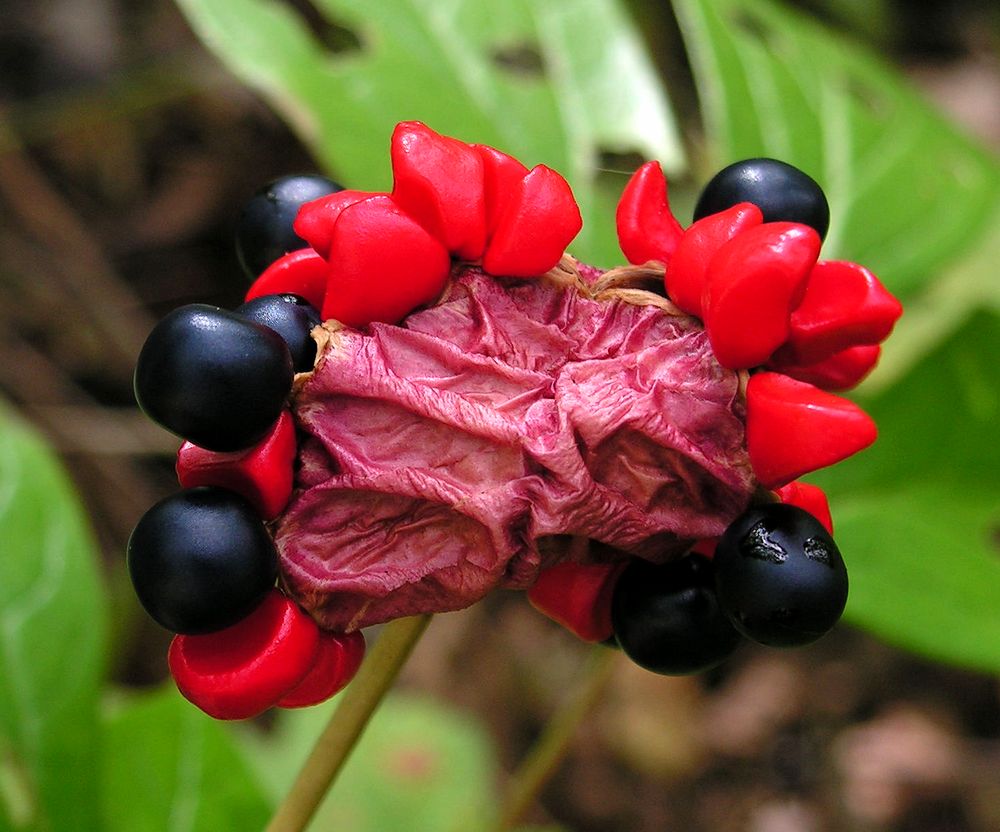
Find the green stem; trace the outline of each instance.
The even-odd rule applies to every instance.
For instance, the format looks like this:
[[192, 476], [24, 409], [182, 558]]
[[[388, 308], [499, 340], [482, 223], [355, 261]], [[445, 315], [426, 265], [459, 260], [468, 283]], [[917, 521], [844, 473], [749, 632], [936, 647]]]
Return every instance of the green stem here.
[[619, 652], [604, 646], [595, 646], [585, 670], [585, 680], [567, 703], [547, 725], [540, 738], [510, 778], [505, 799], [494, 832], [503, 832], [512, 828], [530, 807], [565, 757], [579, 725], [597, 703], [612, 675]]
[[301, 832], [307, 825], [340, 771], [372, 715], [389, 689], [429, 622], [430, 614], [399, 619], [385, 625], [376, 643], [363, 662], [357, 676], [341, 696], [340, 703], [303, 766], [295, 782], [266, 828], [266, 832]]

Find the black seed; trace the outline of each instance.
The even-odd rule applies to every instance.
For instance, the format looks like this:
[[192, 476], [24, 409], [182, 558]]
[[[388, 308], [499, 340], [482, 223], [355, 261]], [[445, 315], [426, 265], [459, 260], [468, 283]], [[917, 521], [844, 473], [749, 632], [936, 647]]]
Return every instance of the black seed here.
[[294, 369], [298, 372], [311, 370], [316, 356], [317, 346], [311, 335], [311, 330], [322, 322], [320, 313], [300, 297], [290, 294], [260, 296], [238, 307], [234, 313], [271, 329], [280, 335], [289, 347]]
[[720, 603], [735, 625], [744, 635], [763, 644], [779, 647], [803, 645], [814, 641], [834, 626], [844, 609], [848, 591], [847, 571], [838, 548], [821, 523], [808, 512], [791, 505], [770, 504], [751, 508], [732, 523], [720, 540], [714, 556], [715, 578]]
[[623, 572], [616, 585], [612, 602], [612, 621], [616, 640], [627, 656], [641, 666], [656, 673], [675, 675], [696, 673], [713, 667], [732, 655], [742, 638], [719, 607], [714, 588], [711, 562], [701, 555], [689, 555], [681, 559], [662, 565], [655, 565], [640, 559], [634, 559]]
[[787, 559], [787, 553], [784, 548], [770, 537], [765, 523], [762, 521], [755, 524], [746, 534], [740, 542], [740, 553], [745, 557], [752, 557], [757, 559], [774, 563], [781, 563]]
[[172, 311], [156, 325], [142, 348], [136, 366], [134, 385], [136, 400], [146, 415], [167, 429], [201, 447], [217, 451], [232, 451], [250, 447], [264, 437], [280, 414], [290, 389], [293, 376], [292, 357], [283, 339], [271, 329], [217, 307], [195, 304]]
[[750, 202], [760, 208], [765, 222], [782, 221], [796, 222], [813, 227], [823, 239], [826, 235], [830, 218], [828, 202], [820, 186], [808, 175], [794, 166], [770, 158], [756, 158], [737, 162], [726, 167], [708, 182], [698, 200], [694, 213], [694, 220], [725, 210], [741, 202]]
[[127, 568], [138, 598], [152, 618], [172, 632], [191, 634], [213, 632], [235, 624], [255, 609], [274, 585], [277, 575], [277, 555], [272, 540], [250, 504], [234, 493], [218, 488], [198, 488], [179, 492], [155, 504], [140, 520], [129, 539], [127, 551]]
[[273, 181], [256, 192], [243, 208], [237, 220], [236, 233], [236, 248], [239, 262], [250, 279], [254, 279], [272, 263], [288, 252], [306, 247], [307, 243], [294, 232], [293, 224], [300, 207], [305, 203], [344, 189], [339, 184], [323, 176], [310, 174], [286, 176]]

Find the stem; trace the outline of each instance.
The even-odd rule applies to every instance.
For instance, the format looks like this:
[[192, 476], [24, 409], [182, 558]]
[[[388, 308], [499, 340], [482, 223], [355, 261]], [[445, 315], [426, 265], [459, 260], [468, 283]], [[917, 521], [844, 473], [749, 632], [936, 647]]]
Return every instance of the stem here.
[[596, 704], [612, 675], [619, 652], [603, 646], [595, 646], [586, 666], [584, 683], [575, 691], [568, 702], [546, 726], [541, 736], [510, 778], [499, 819], [493, 828], [497, 832], [511, 829], [532, 804], [565, 757], [579, 725]]
[[374, 646], [363, 662], [357, 676], [344, 692], [338, 706], [299, 773], [298, 777], [266, 828], [266, 832], [301, 832], [306, 826], [339, 773], [372, 715], [387, 692], [430, 621], [431, 615], [421, 615], [396, 620], [386, 624]]

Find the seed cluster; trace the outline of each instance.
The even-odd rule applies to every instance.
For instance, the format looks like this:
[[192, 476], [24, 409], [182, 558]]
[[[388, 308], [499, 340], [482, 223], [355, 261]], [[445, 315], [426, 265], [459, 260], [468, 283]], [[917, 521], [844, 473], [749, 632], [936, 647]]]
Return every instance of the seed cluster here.
[[[282, 514], [293, 492], [297, 440], [289, 399], [295, 374], [311, 371], [317, 352], [311, 332], [325, 319], [358, 329], [398, 322], [443, 294], [455, 263], [476, 263], [487, 275], [533, 279], [555, 267], [581, 226], [580, 214], [566, 180], [544, 165], [529, 169], [501, 151], [441, 136], [418, 122], [400, 123], [390, 143], [394, 188], [385, 195], [346, 190], [320, 177], [287, 177], [258, 192], [241, 215], [237, 242], [241, 261], [253, 281], [244, 304], [233, 312], [195, 303], [171, 312], [153, 329], [137, 360], [135, 398], [147, 416], [185, 440], [177, 455], [177, 475], [183, 490], [158, 503], [140, 520], [129, 542], [126, 561], [138, 597], [153, 618], [176, 634], [167, 658], [179, 690], [196, 705], [219, 719], [245, 719], [273, 706], [300, 707], [322, 702], [354, 676], [365, 650], [362, 635], [324, 631], [280, 589], [278, 557], [268, 524]], [[846, 570], [830, 534], [829, 508], [820, 489], [797, 481], [798, 476], [844, 458], [874, 441], [874, 424], [857, 406], [831, 393], [855, 385], [876, 364], [879, 346], [902, 310], [872, 274], [857, 264], [817, 260], [829, 213], [822, 190], [800, 171], [772, 160], [752, 160], [726, 168], [705, 188], [694, 223], [685, 229], [670, 212], [665, 178], [655, 161], [640, 167], [625, 190], [617, 212], [618, 237], [630, 263], [664, 265], [666, 294], [679, 309], [702, 320], [719, 365], [751, 375], [746, 388], [746, 445], [755, 476], [780, 501], [752, 506], [717, 540], [701, 540], [682, 559], [659, 565], [623, 556], [607, 563], [559, 562], [541, 571], [527, 596], [537, 608], [588, 641], [614, 640], [637, 663], [659, 673], [691, 673], [713, 666], [731, 654], [745, 637], [777, 647], [809, 643], [834, 625], [846, 602]]]

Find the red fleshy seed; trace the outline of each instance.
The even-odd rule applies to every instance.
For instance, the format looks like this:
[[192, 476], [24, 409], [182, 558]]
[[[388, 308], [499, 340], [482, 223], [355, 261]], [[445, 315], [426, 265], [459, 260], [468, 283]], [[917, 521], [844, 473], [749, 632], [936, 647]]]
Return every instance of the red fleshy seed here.
[[293, 229], [298, 236], [307, 241], [312, 249], [325, 259], [328, 259], [334, 226], [342, 211], [348, 207], [372, 196], [371, 193], [349, 190], [343, 190], [303, 204], [300, 208], [293, 225]]
[[313, 666], [299, 684], [277, 702], [278, 707], [291, 708], [309, 707], [325, 701], [343, 689], [357, 673], [365, 654], [365, 639], [360, 630], [349, 634], [337, 634], [321, 631], [319, 645]]
[[210, 716], [226, 720], [249, 719], [275, 705], [278, 700], [300, 683], [313, 664], [319, 644], [319, 630], [314, 621], [293, 602], [275, 588], [252, 614], [229, 628], [205, 635], [178, 635], [172, 640], [168, 653], [169, 668], [182, 695]]
[[540, 612], [568, 629], [584, 641], [593, 642], [605, 641], [613, 635], [611, 619], [611, 600], [616, 580], [626, 566], [627, 560], [614, 563], [582, 564], [567, 562], [559, 563], [540, 572], [536, 583], [526, 592], [530, 603]]
[[376, 195], [345, 208], [336, 223], [331, 241], [328, 283], [322, 313], [324, 319], [335, 319], [348, 326], [359, 328], [376, 321], [394, 324], [418, 307], [432, 302], [441, 294], [449, 277], [451, 262], [447, 249], [433, 237], [386, 195]]
[[249, 301], [262, 296], [278, 294], [292, 294], [301, 297], [317, 309], [321, 308], [326, 287], [327, 263], [313, 248], [303, 248], [284, 255], [269, 266], [252, 284], [246, 294], [245, 301]]
[[470, 145], [480, 156], [483, 162], [487, 239], [491, 237], [498, 220], [512, 197], [518, 190], [521, 182], [529, 173], [528, 168], [515, 158], [492, 147], [485, 145]]
[[852, 346], [878, 344], [888, 336], [902, 312], [902, 305], [869, 270], [855, 263], [842, 261], [823, 261], [816, 264], [809, 277], [802, 301], [791, 313], [788, 347], [798, 364], [810, 364], [821, 361]]
[[833, 536], [833, 524], [829, 504], [825, 492], [817, 486], [796, 480], [775, 490], [781, 502], [799, 507], [809, 512], [822, 524], [829, 533]]
[[876, 366], [880, 357], [881, 349], [880, 345], [861, 345], [844, 349], [823, 360], [809, 364], [799, 364], [789, 361], [787, 345], [777, 351], [768, 364], [768, 368], [829, 391], [843, 391], [851, 389], [861, 382]]
[[691, 225], [683, 234], [671, 259], [665, 275], [665, 283], [668, 296], [682, 310], [697, 317], [703, 317], [702, 304], [708, 265], [715, 253], [726, 243], [740, 232], [763, 222], [762, 213], [758, 207], [750, 203], [740, 203], [724, 211], [704, 217]]
[[582, 218], [569, 185], [560, 174], [542, 165], [537, 165], [522, 179], [506, 207], [497, 219], [497, 224], [483, 259], [483, 268], [488, 274], [526, 278], [542, 275], [558, 264], [567, 246], [582, 227]]
[[718, 544], [719, 538], [703, 538], [695, 543], [690, 550], [692, 553], [699, 554], [709, 559], [713, 558]]
[[709, 263], [706, 273], [703, 306], [705, 327], [713, 350], [720, 364], [729, 369], [749, 368], [763, 365], [788, 336], [791, 311], [800, 302], [807, 278], [819, 252], [821, 241], [815, 229], [797, 223], [776, 222], [762, 224], [744, 230], [722, 246]]
[[855, 404], [844, 398], [825, 392], [810, 384], [773, 372], [758, 372], [751, 376], [747, 388], [746, 442], [751, 464], [758, 479], [766, 488], [778, 488], [807, 473], [831, 465], [865, 448], [876, 439], [877, 429], [871, 418]]
[[466, 143], [440, 135], [423, 124], [415, 121], [399, 123], [394, 130], [391, 142], [391, 158], [394, 180], [392, 199], [410, 216], [418, 222], [454, 255], [465, 260], [478, 260], [483, 254], [486, 243], [486, 213], [483, 157]]
[[639, 167], [631, 177], [622, 194], [616, 210], [616, 224], [620, 247], [630, 263], [640, 265], [651, 260], [670, 262], [684, 231], [670, 209], [667, 182], [659, 162], [652, 160]]
[[249, 449], [230, 453], [209, 451], [186, 441], [177, 452], [176, 471], [181, 487], [216, 486], [230, 490], [246, 498], [265, 521], [276, 518], [285, 506], [292, 492], [293, 471], [296, 448], [295, 426], [291, 414], [287, 409], [281, 415], [268, 435], [259, 443]]

